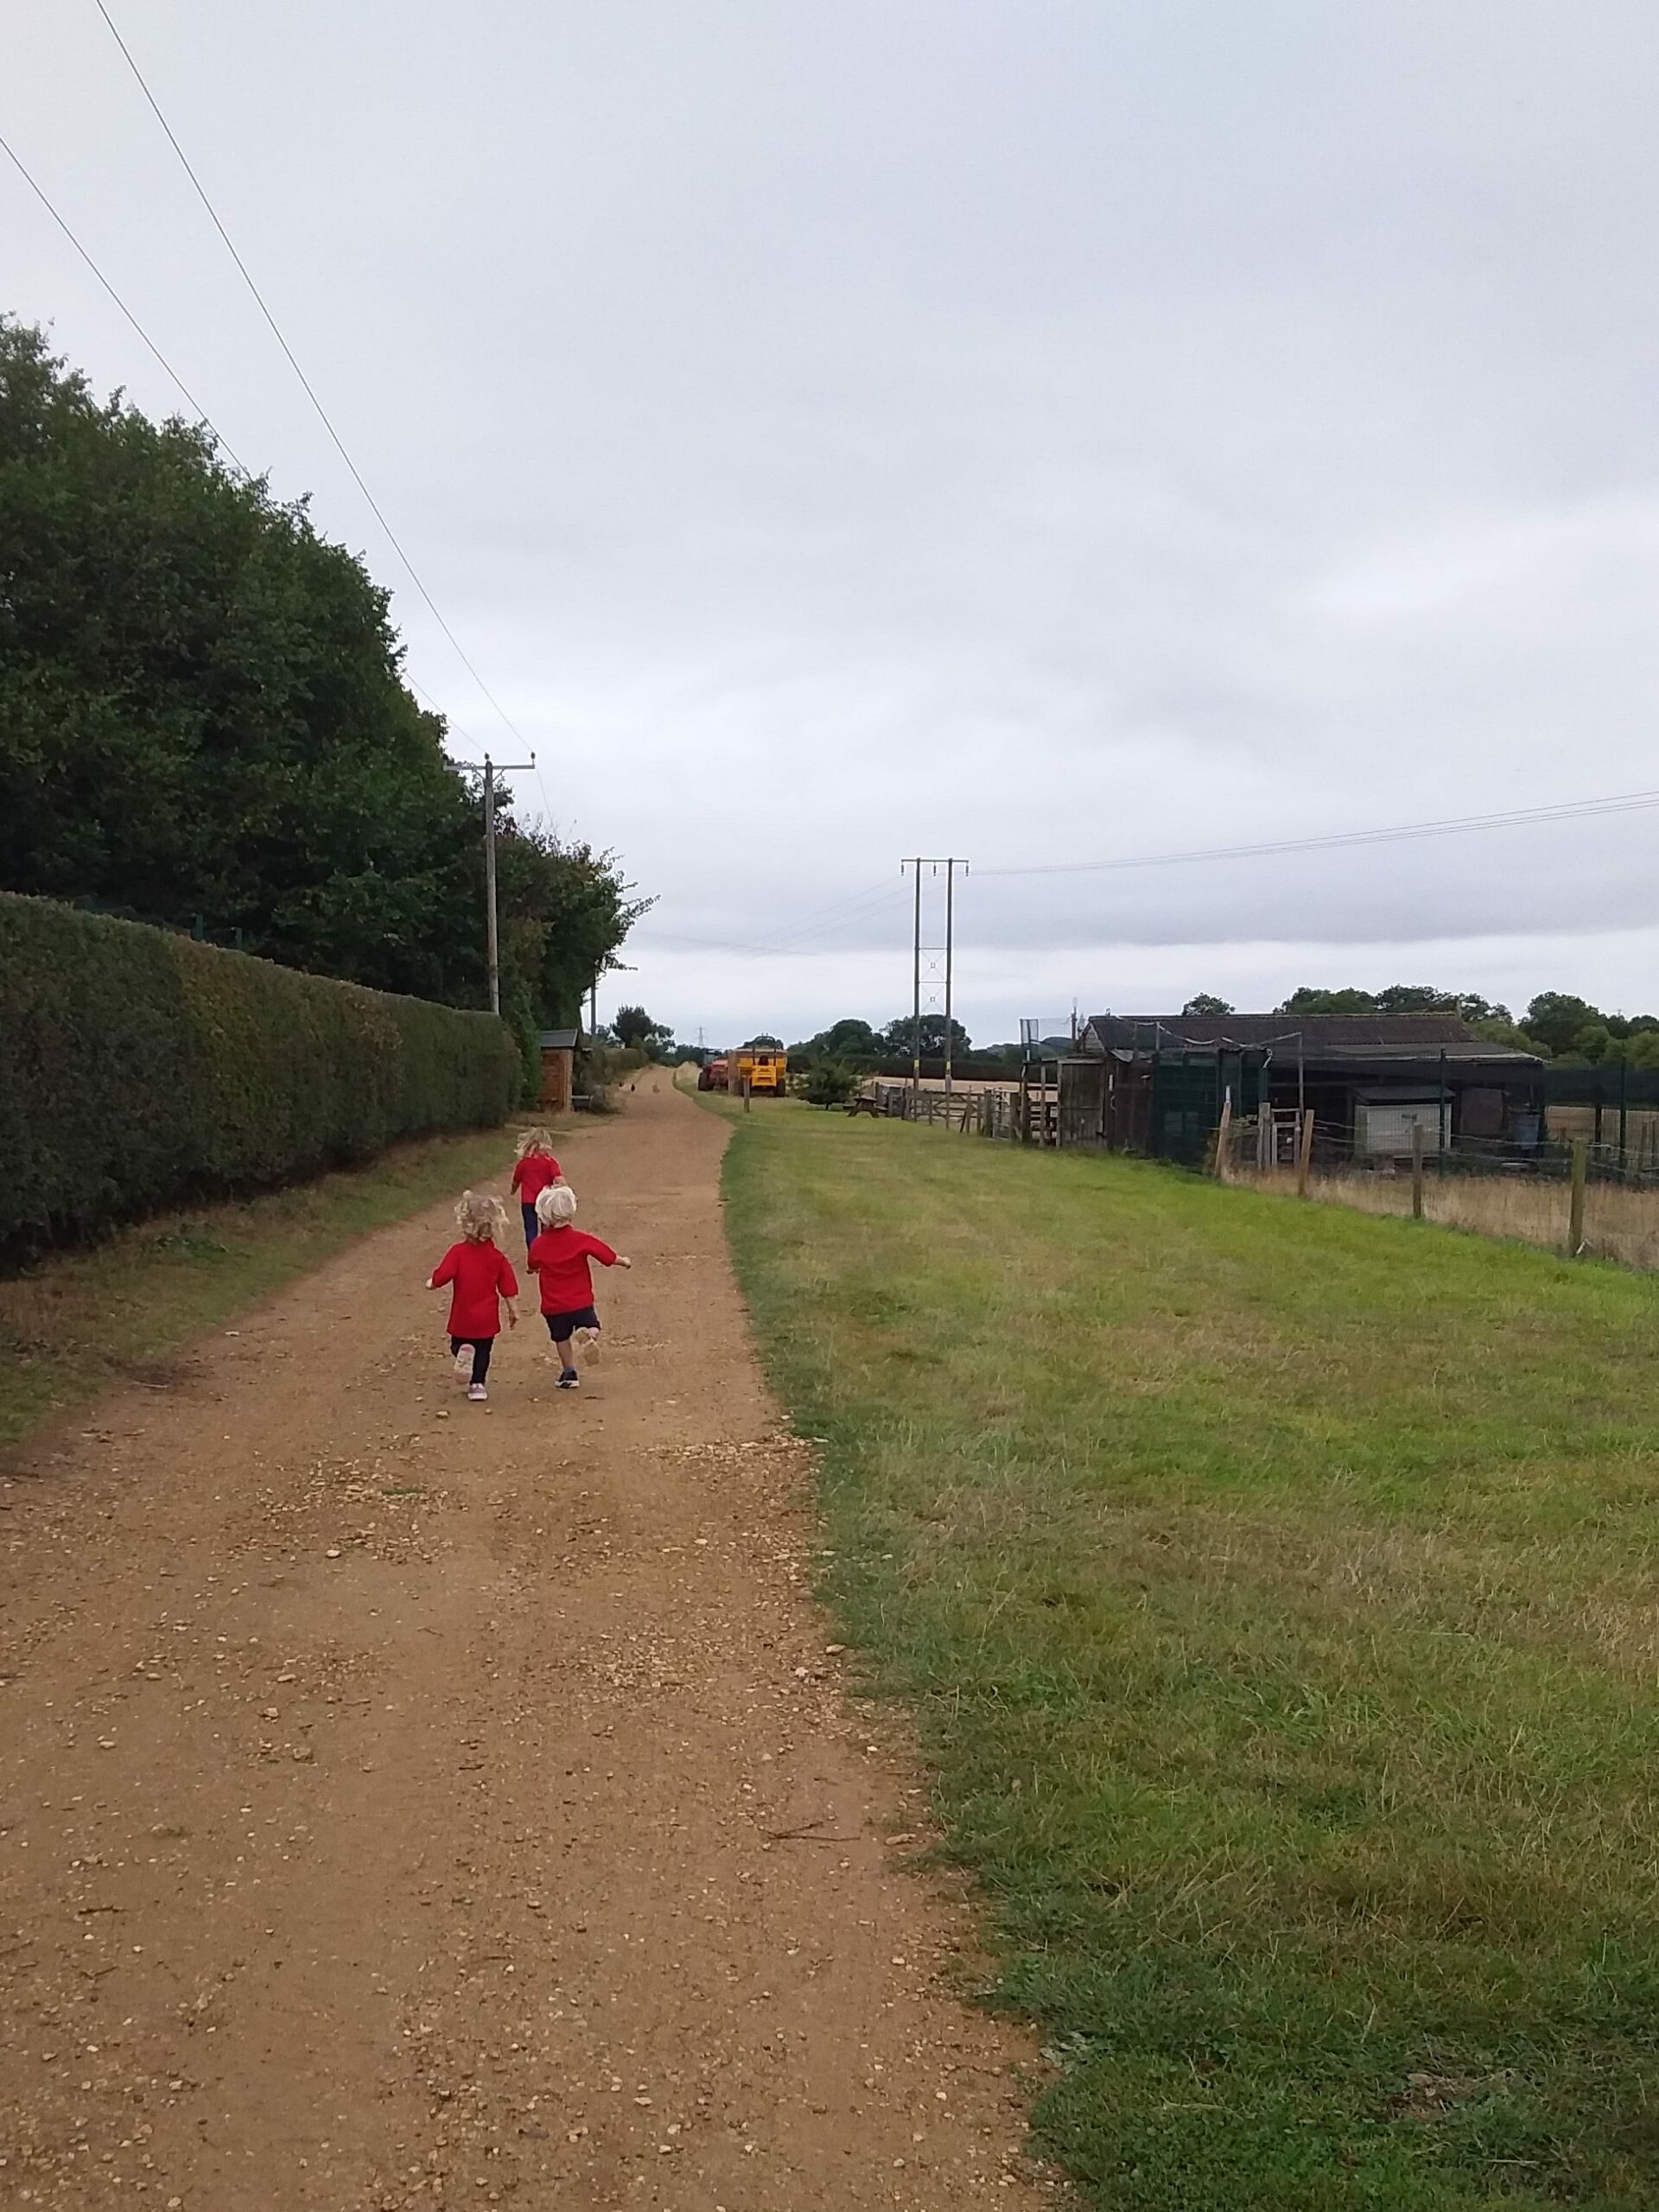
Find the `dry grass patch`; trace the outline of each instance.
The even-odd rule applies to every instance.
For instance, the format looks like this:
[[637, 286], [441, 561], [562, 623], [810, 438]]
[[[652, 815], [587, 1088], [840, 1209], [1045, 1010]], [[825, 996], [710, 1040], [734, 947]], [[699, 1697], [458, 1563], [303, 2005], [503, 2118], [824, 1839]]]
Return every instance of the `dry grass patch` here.
[[[1430, 1171], [1425, 1179], [1425, 1218], [1441, 1225], [1564, 1252], [1568, 1236], [1569, 1189], [1566, 1179], [1459, 1173], [1440, 1177]], [[1589, 1255], [1646, 1270], [1659, 1268], [1659, 1191], [1592, 1181], [1586, 1192], [1586, 1248]], [[1321, 1202], [1402, 1219], [1411, 1217], [1410, 1176], [1337, 1172], [1312, 1177], [1309, 1195]], [[1259, 1176], [1252, 1172], [1236, 1179], [1253, 1188], [1292, 1197], [1295, 1177], [1282, 1171]]]

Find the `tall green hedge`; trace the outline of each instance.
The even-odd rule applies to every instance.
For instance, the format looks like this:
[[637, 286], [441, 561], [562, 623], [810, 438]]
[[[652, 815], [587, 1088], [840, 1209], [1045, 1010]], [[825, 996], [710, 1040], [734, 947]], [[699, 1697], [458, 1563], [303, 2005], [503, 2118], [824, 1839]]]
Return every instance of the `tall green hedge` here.
[[49, 901], [0, 893], [0, 1248], [79, 1236], [186, 1197], [268, 1185], [370, 1157], [397, 1137], [500, 1122], [518, 1097], [521, 1073], [512, 1034], [497, 1018], [324, 979], [148, 927], [81, 912]]

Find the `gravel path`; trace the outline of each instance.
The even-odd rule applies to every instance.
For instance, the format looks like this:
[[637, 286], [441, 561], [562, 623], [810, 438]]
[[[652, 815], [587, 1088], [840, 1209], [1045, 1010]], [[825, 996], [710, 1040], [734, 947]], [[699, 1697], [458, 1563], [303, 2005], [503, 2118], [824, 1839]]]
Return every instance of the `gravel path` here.
[[839, 1656], [811, 1602], [804, 1451], [782, 1433], [747, 1343], [720, 1224], [716, 1178], [727, 1126], [651, 1077], [616, 1121], [580, 1128], [563, 1154], [584, 1221], [636, 1261], [600, 1279], [610, 1338], [580, 1394], [557, 1395], [539, 1319], [500, 1341], [488, 1408], [467, 1405], [448, 1370], [442, 1300], [421, 1284], [450, 1236], [448, 1207], [372, 1238], [200, 1348], [166, 1389], [132, 1389], [12, 1465], [0, 1497], [8, 1567], [0, 1656], [0, 2204], [259, 2212], [486, 2204], [747, 2212], [1053, 2202], [1019, 2156], [1027, 2046], [952, 1997], [948, 1974], [971, 1935], [961, 1905], [907, 1873], [921, 1803], [904, 1758], [842, 1696]]

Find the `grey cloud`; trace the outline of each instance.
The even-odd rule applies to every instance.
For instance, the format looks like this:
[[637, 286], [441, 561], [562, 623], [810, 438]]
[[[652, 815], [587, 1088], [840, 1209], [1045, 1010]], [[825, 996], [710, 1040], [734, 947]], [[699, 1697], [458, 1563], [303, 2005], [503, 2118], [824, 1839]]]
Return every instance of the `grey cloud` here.
[[[903, 955], [903, 896], [814, 934], [813, 910], [891, 877], [904, 851], [957, 849], [988, 865], [1284, 836], [1645, 785], [1659, 652], [1659, 418], [1655, 417], [1657, 16], [1630, 0], [1598, 8], [1205, 0], [1179, 10], [953, 0], [808, 7], [513, 4], [468, 19], [429, 0], [305, 0], [275, 14], [126, 0], [122, 22], [330, 407], [440, 601], [545, 764], [519, 799], [620, 850], [660, 903], [626, 983], [688, 1030], [747, 972], [772, 1027], [859, 995]], [[988, 1014], [1115, 962], [1199, 988], [1243, 945], [1261, 986], [1342, 975], [1370, 948], [1446, 947], [1440, 963], [1537, 960], [1537, 980], [1611, 995], [1645, 956], [1648, 831], [1641, 820], [1119, 878], [976, 881], [963, 918]], [[397, 574], [97, 27], [50, 10], [18, 27], [10, 114], [26, 156], [237, 443], [398, 587]], [[172, 404], [136, 344], [22, 200], [5, 200], [10, 305], [43, 316], [98, 380]], [[479, 744], [507, 742], [409, 590], [397, 589], [415, 672]], [[751, 944], [772, 934], [787, 956], [728, 972], [671, 938]]]

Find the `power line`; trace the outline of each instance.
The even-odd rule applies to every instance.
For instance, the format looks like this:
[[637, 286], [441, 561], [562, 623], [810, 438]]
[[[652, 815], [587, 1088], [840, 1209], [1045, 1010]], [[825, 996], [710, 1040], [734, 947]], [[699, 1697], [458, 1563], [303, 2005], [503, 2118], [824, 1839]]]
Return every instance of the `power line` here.
[[[121, 314], [178, 391], [194, 416], [209, 431], [238, 472], [250, 483], [255, 481], [251, 472], [152, 338], [9, 141], [0, 134], [0, 148]], [[480, 750], [480, 741], [460, 727], [418, 680], [405, 670], [404, 681], [445, 723], [450, 736]]]
[[555, 822], [555, 812], [543, 770], [537, 761], [535, 772], [546, 813], [547, 830], [550, 835], [554, 834]]
[[[976, 876], [1020, 877], [1116, 871], [1288, 854], [1604, 817], [1659, 808], [1659, 791], [1646, 791], [1485, 814], [1313, 836], [1090, 861], [977, 868]], [[886, 884], [855, 892], [767, 938], [747, 944], [681, 936], [652, 929], [648, 933], [655, 942], [747, 957], [766, 957], [802, 948], [802, 941], [828, 936], [868, 918], [890, 898], [894, 887]]]
[[[452, 740], [458, 738], [466, 744], [480, 748], [481, 741], [457, 724], [438, 701], [405, 669], [403, 672], [403, 679], [435, 715], [445, 724], [446, 733]], [[467, 765], [477, 766], [480, 763], [470, 763]]]
[[1096, 861], [982, 868], [981, 876], [1027, 876], [1104, 872], [1330, 849], [1631, 812], [1659, 806], [1659, 791], [1648, 791], [1544, 806], [1299, 838]]
[[249, 471], [175, 370], [163, 354], [10, 143], [0, 136], [0, 146], [23, 180], [199, 419], [205, 425], [245, 478], [253, 480]]
[[743, 953], [764, 952], [794, 938], [819, 935], [862, 918], [863, 912], [878, 906], [894, 896], [899, 887], [887, 880], [809, 910], [799, 919], [764, 938], [746, 942], [715, 940], [653, 931], [652, 934], [665, 941], [714, 950]]
[[480, 674], [442, 613], [350, 454], [230, 235], [103, 0], [93, 1], [204, 207], [328, 435], [419, 594], [479, 689], [511, 733], [529, 749], [528, 744]]
[[[240, 474], [250, 483], [255, 480], [251, 471], [152, 338], [10, 142], [0, 134], [0, 148], [68, 242], [185, 400], [194, 415], [209, 431]], [[405, 670], [404, 681], [446, 724], [452, 736], [476, 747], [481, 743], [453, 719], [418, 680]]]
[[834, 934], [868, 917], [895, 899], [901, 887], [888, 880], [810, 911], [806, 918], [763, 938], [745, 943], [679, 935], [647, 925], [645, 933], [652, 942], [747, 957], [764, 957], [803, 949], [803, 942]]

